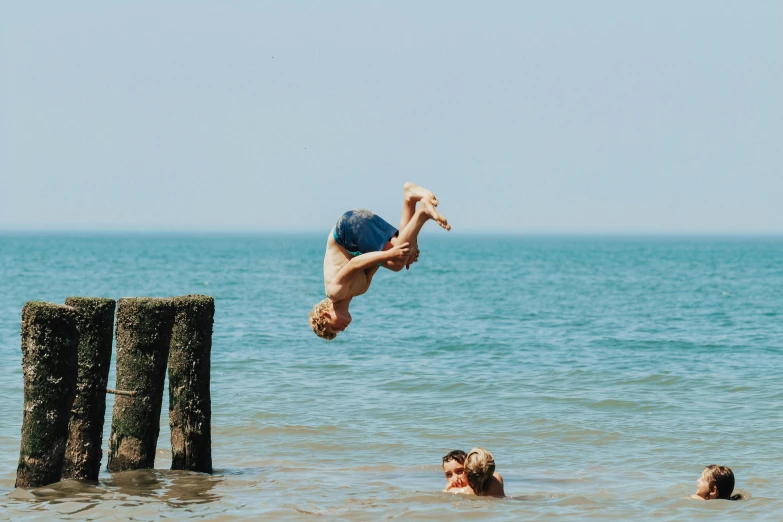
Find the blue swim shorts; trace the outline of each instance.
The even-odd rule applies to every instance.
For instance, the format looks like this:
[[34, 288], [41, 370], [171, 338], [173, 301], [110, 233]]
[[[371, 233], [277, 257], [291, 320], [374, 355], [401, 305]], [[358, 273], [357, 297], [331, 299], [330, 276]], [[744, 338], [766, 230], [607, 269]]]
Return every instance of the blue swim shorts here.
[[336, 242], [354, 256], [375, 251], [382, 251], [388, 241], [398, 235], [398, 230], [380, 217], [366, 209], [355, 209], [344, 213], [338, 220], [333, 230], [333, 235]]

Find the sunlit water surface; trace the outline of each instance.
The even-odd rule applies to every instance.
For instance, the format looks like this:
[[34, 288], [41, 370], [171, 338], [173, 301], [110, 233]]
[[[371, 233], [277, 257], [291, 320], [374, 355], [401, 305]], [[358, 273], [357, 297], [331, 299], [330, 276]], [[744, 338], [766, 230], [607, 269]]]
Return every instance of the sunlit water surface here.
[[[148, 520], [157, 518], [231, 520], [250, 518], [308, 519], [318, 514], [341, 519], [548, 519], [773, 520], [783, 520], [779, 483], [783, 466], [783, 240], [772, 238], [579, 238], [450, 236], [432, 233], [422, 238], [422, 260], [407, 273], [379, 272], [369, 293], [352, 302], [353, 324], [332, 343], [317, 339], [307, 325], [307, 312], [322, 295], [322, 236], [0, 235], [0, 519]], [[172, 471], [165, 395], [156, 469], [112, 474], [104, 470], [97, 485], [66, 481], [32, 491], [14, 490], [23, 404], [20, 339], [20, 312], [26, 300], [64, 301], [67, 296], [168, 296], [205, 293], [217, 300], [212, 357], [213, 475]], [[492, 451], [506, 483], [507, 499], [471, 498], [442, 493], [441, 455], [479, 445]], [[731, 465], [743, 502], [689, 500], [705, 464]], [[114, 397], [109, 396], [104, 434], [105, 452]]]

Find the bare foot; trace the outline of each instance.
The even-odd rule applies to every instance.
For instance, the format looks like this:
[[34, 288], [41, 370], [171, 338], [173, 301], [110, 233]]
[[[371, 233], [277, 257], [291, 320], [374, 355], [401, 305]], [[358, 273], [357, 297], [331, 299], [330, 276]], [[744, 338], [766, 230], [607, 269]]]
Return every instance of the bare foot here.
[[446, 218], [439, 213], [428, 199], [422, 199], [419, 203], [419, 207], [427, 216], [435, 221], [443, 228], [450, 231], [451, 227]]
[[411, 201], [415, 202], [425, 200], [429, 201], [433, 207], [437, 207], [439, 202], [435, 195], [430, 191], [411, 182], [406, 182], [404, 186], [404, 197], [406, 201]]

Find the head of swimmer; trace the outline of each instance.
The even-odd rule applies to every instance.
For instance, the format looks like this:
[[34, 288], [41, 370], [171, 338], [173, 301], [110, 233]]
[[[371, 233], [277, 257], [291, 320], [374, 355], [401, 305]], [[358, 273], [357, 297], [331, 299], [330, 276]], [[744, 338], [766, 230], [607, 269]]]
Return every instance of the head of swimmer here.
[[447, 488], [462, 488], [468, 485], [464, 465], [466, 454], [463, 450], [454, 450], [445, 455], [442, 460], [443, 469], [447, 483]]
[[344, 331], [347, 326], [351, 323], [352, 318], [348, 310], [347, 303], [343, 304], [338, 302], [337, 306], [331, 299], [327, 298], [315, 305], [309, 316], [309, 323], [316, 335], [327, 340], [331, 340], [335, 338], [338, 333]]
[[732, 495], [735, 483], [735, 478], [733, 472], [730, 467], [717, 465], [713, 465], [707, 466], [697, 481], [697, 489], [695, 497], [705, 500], [717, 499], [736, 500], [741, 498], [741, 494]]

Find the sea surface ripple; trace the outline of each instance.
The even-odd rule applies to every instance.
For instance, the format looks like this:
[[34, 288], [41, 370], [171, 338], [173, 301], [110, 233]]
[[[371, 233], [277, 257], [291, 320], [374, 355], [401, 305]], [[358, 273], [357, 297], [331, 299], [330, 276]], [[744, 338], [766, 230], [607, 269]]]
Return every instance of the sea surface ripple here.
[[[783, 505], [777, 484], [783, 464], [783, 238], [539, 237], [449, 235], [433, 233], [421, 237], [422, 260], [409, 271], [378, 273], [370, 291], [352, 301], [353, 324], [332, 343], [317, 339], [307, 325], [308, 310], [323, 297], [322, 263], [325, 237], [309, 235], [0, 234], [0, 519], [150, 520], [159, 518], [229, 520], [253, 518], [308, 519], [320, 515], [347, 520], [546, 519], [763, 520], [783, 520]], [[62, 303], [69, 296], [174, 296], [196, 293], [215, 296], [216, 308], [212, 355], [213, 475], [171, 471], [166, 391], [155, 470], [102, 474], [97, 485], [66, 481], [32, 491], [14, 490], [23, 406], [20, 340], [21, 308], [30, 299]], [[506, 483], [507, 499], [468, 498], [445, 493], [439, 459], [451, 449], [483, 446], [492, 451]], [[705, 464], [731, 465], [744, 501], [702, 502], [688, 499]], [[104, 433], [104, 453], [110, 430], [112, 399], [109, 395]]]

